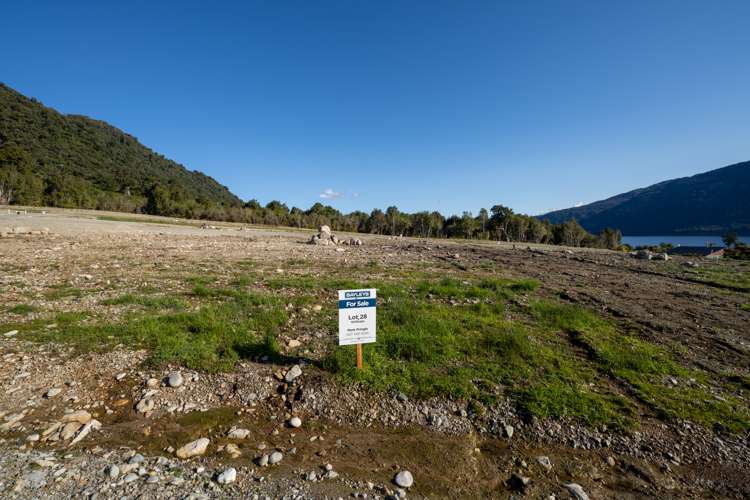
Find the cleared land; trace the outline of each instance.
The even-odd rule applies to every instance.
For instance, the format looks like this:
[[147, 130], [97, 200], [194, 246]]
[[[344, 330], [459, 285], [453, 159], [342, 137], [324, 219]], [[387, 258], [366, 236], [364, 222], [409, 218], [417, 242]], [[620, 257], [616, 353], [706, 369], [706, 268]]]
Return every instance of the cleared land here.
[[[746, 465], [750, 459], [748, 393], [750, 389], [750, 264], [730, 261], [699, 261], [699, 268], [685, 265], [689, 259], [646, 263], [615, 252], [539, 246], [364, 236], [363, 247], [323, 247], [304, 244], [311, 232], [217, 224], [218, 229], [201, 229], [197, 222], [79, 211], [0, 216], [0, 227], [49, 228], [50, 234], [0, 238], [0, 333], [18, 331], [13, 337], [0, 337], [0, 422], [24, 411], [19, 422], [0, 434], [0, 490], [23, 496], [86, 494], [172, 496], [195, 492], [211, 496], [282, 495], [345, 497], [353, 493], [384, 496], [398, 492], [391, 479], [401, 468], [412, 471], [416, 482], [407, 494], [417, 497], [503, 497], [519, 490], [532, 497], [571, 496], [564, 484], [579, 483], [592, 498], [621, 496], [746, 497], [750, 492]], [[365, 346], [365, 370], [355, 370], [353, 348], [336, 346], [336, 289], [378, 287], [378, 344]], [[62, 418], [66, 410], [87, 409], [103, 426], [78, 443], [26, 441]], [[130, 482], [107, 477], [105, 466], [126, 463], [131, 449], [146, 456], [144, 475]], [[168, 451], [201, 436], [212, 440], [205, 456], [183, 462]], [[179, 368], [187, 381], [179, 388], [148, 384]], [[252, 461], [276, 449], [285, 455], [280, 465], [260, 468]], [[233, 465], [238, 471], [237, 482], [220, 487], [211, 476]], [[303, 375], [289, 385], [280, 379], [293, 364], [301, 364]], [[234, 442], [226, 434], [234, 426], [250, 429], [250, 437]], [[310, 471], [322, 476], [330, 463], [339, 477], [308, 481]], [[52, 456], [55, 465], [40, 468], [29, 461]], [[302, 418], [302, 428], [285, 425], [292, 415]], [[229, 442], [238, 445], [239, 457], [226, 453]], [[137, 409], [143, 399], [154, 403], [145, 413]], [[63, 389], [57, 396], [43, 397], [49, 388]], [[550, 470], [537, 460], [548, 456]], [[35, 489], [41, 473], [46, 484]], [[158, 482], [145, 482], [152, 471]]]

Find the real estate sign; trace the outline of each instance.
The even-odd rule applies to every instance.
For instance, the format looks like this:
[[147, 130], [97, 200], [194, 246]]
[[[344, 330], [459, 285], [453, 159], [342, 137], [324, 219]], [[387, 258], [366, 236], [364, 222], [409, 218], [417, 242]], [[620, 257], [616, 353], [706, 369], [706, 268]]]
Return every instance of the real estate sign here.
[[363, 289], [359, 290], [338, 290], [339, 326], [339, 345], [352, 345], [376, 342], [376, 289]]

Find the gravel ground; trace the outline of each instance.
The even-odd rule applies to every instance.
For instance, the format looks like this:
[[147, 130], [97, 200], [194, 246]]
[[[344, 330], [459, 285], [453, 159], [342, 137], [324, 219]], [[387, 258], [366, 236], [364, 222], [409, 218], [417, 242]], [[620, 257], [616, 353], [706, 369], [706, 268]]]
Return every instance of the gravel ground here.
[[[122, 345], [109, 352], [79, 353], [66, 346], [32, 344], [0, 332], [0, 494], [4, 498], [76, 497], [200, 498], [204, 497], [301, 498], [392, 497], [468, 498], [521, 496], [571, 498], [577, 484], [592, 498], [674, 497], [695, 498], [746, 498], [750, 493], [750, 478], [745, 470], [750, 458], [750, 436], [724, 436], [686, 422], [668, 424], [646, 415], [638, 432], [626, 434], [580, 426], [574, 422], [530, 420], [517, 415], [511, 402], [503, 400], [479, 413], [462, 402], [438, 398], [422, 401], [340, 385], [303, 355], [290, 353], [282, 364], [243, 361], [229, 373], [205, 374], [174, 366], [150, 368], [142, 363], [148, 354]], [[342, 266], [376, 260], [385, 266], [454, 264], [470, 268], [491, 259], [517, 275], [539, 278], [550, 293], [560, 293], [568, 301], [585, 304], [620, 322], [634, 322], [665, 344], [678, 336], [688, 348], [685, 358], [696, 365], [747, 374], [750, 330], [736, 308], [748, 296], [694, 282], [679, 265], [668, 267], [609, 252], [507, 244], [470, 244], [365, 236], [363, 247], [336, 252], [333, 248], [303, 245], [310, 232], [248, 228], [229, 224], [206, 230], [194, 225], [96, 220], [100, 213], [55, 211], [45, 215], [0, 215], [0, 228], [24, 227], [39, 233], [0, 238], [4, 303], [19, 304], [59, 283], [67, 283], [84, 291], [80, 298], [44, 303], [46, 310], [74, 311], [94, 308], [104, 298], [132, 286], [170, 287], [151, 271], [184, 270], [213, 273], [248, 257], [269, 267], [287, 271], [289, 259], [298, 258], [324, 266]], [[211, 440], [204, 454], [186, 459], [176, 458], [176, 449], [200, 437]], [[413, 473], [414, 486], [400, 489], [393, 480], [402, 469]], [[284, 456], [278, 464], [260, 466], [257, 462], [277, 450]], [[310, 345], [318, 338], [314, 327], [293, 336]], [[217, 478], [231, 467], [237, 472], [235, 481], [222, 485]], [[297, 363], [303, 374], [289, 384], [282, 378]], [[71, 424], [69, 438], [62, 437], [75, 412], [84, 412], [83, 422]], [[166, 380], [178, 370], [184, 383], [172, 388]], [[232, 429], [248, 429], [247, 438], [229, 438]], [[289, 424], [293, 415], [302, 421], [297, 429]], [[73, 442], [90, 423], [88, 434]]]

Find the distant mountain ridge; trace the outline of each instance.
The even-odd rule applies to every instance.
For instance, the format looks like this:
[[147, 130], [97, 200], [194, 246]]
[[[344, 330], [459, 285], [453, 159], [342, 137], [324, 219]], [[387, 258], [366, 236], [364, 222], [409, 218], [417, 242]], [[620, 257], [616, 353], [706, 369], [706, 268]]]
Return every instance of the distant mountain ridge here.
[[723, 234], [732, 230], [744, 235], [750, 234], [750, 160], [692, 176], [665, 181], [585, 205], [551, 212], [537, 217], [555, 224], [575, 218], [588, 232], [597, 233], [607, 227], [620, 229], [624, 235], [694, 235]]
[[105, 122], [79, 115], [62, 114], [0, 83], [0, 189], [5, 186], [5, 193], [0, 192], [0, 203], [13, 203], [102, 209], [197, 217], [223, 214], [230, 208], [242, 207], [242, 201], [214, 179], [198, 171], [192, 171], [139, 143], [136, 138]]

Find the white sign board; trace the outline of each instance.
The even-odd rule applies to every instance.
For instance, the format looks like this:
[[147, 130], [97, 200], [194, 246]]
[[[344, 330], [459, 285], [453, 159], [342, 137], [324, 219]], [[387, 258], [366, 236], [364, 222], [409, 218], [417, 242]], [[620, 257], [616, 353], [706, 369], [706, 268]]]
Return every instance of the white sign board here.
[[339, 290], [339, 345], [346, 345], [372, 343], [376, 342], [376, 289], [363, 289], [361, 290]]

